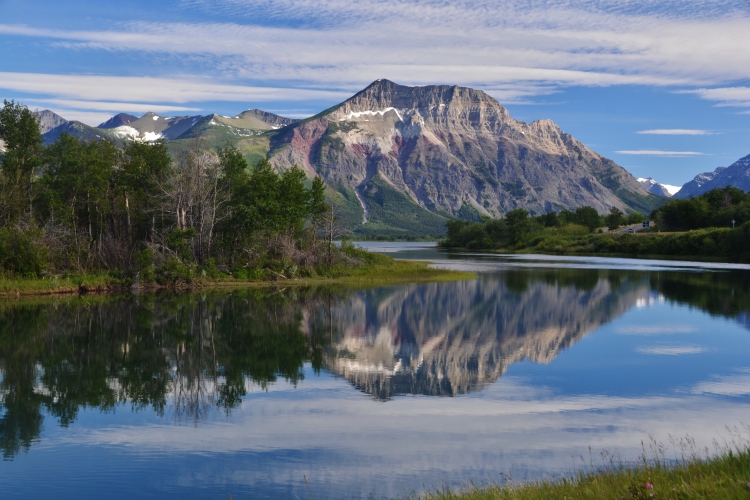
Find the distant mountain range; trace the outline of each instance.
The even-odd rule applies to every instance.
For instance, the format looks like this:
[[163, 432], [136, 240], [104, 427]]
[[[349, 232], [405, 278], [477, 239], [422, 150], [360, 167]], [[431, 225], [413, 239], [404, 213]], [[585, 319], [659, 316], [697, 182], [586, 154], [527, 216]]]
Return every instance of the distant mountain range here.
[[457, 86], [408, 87], [380, 79], [346, 101], [306, 120], [296, 120], [252, 109], [232, 117], [218, 115], [167, 117], [149, 113], [139, 118], [122, 113], [94, 128], [76, 121], [68, 121], [48, 111], [39, 112], [40, 128], [48, 144], [65, 132], [90, 140], [106, 138], [120, 142], [127, 140], [165, 140], [172, 149], [183, 147], [190, 139], [200, 137], [206, 147], [218, 147], [229, 143], [242, 150], [251, 164], [264, 157], [281, 171], [297, 164], [311, 176], [321, 175], [330, 187], [345, 227], [358, 232], [397, 235], [442, 234], [446, 220], [455, 217], [478, 221], [482, 216], [498, 217], [515, 208], [524, 208], [535, 214], [589, 205], [604, 213], [614, 206], [626, 211], [649, 212], [664, 202], [663, 191], [655, 195], [623, 168], [585, 146], [548, 119], [527, 123], [513, 119], [502, 105], [484, 92]]
[[712, 172], [707, 172], [699, 174], [691, 181], [685, 184], [674, 197], [683, 199], [702, 194], [715, 188], [722, 188], [728, 186], [732, 186], [747, 192], [750, 187], [750, 155], [747, 155], [728, 167], [718, 167]]
[[653, 194], [664, 197], [671, 197], [681, 189], [680, 187], [670, 185], [662, 184], [650, 177], [646, 178], [638, 178], [637, 181], [648, 191]]

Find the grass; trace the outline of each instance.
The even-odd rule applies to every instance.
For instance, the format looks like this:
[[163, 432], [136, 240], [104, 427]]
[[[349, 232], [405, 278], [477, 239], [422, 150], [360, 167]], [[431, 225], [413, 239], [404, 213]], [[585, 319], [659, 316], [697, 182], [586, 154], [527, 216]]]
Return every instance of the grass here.
[[0, 297], [6, 297], [34, 295], [77, 293], [82, 289], [89, 290], [103, 290], [118, 286], [119, 282], [107, 274], [72, 274], [70, 275], [55, 275], [42, 278], [10, 278], [0, 276]]
[[[750, 448], [746, 443], [741, 446], [725, 444], [720, 452], [709, 457], [707, 450], [699, 454], [694, 452], [671, 461], [665, 459], [665, 448], [652, 441], [651, 448], [656, 458], [647, 460], [645, 451], [639, 464], [627, 466], [616, 462], [610, 457], [607, 466], [596, 468], [590, 467], [587, 471], [578, 473], [571, 478], [556, 481], [477, 487], [472, 487], [463, 491], [444, 490], [424, 496], [427, 500], [479, 500], [594, 499], [656, 500], [661, 499], [725, 499], [750, 498]], [[678, 443], [684, 450], [685, 446], [694, 448], [694, 443], [687, 437]]]
[[[180, 288], [197, 288], [202, 289], [277, 286], [336, 285], [354, 285], [375, 286], [395, 284], [443, 281], [450, 281], [475, 278], [475, 273], [461, 272], [430, 268], [428, 262], [401, 261], [377, 254], [371, 254], [370, 260], [363, 265], [351, 268], [340, 267], [331, 269], [327, 274], [303, 278], [256, 281], [222, 277], [214, 279], [198, 279], [189, 285]], [[25, 296], [64, 294], [74, 294], [82, 291], [98, 293], [117, 292], [127, 288], [122, 282], [106, 274], [92, 274], [37, 278], [0, 278], [0, 298], [7, 298]], [[153, 285], [146, 288], [167, 288]]]

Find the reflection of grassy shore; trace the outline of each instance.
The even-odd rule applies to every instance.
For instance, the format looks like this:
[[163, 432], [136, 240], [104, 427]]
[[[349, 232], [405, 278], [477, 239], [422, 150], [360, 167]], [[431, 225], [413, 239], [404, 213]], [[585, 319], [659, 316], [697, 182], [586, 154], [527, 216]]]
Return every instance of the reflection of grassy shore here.
[[[235, 278], [228, 274], [220, 274], [214, 277], [197, 276], [193, 278], [175, 283], [155, 283], [139, 284], [143, 290], [171, 288], [186, 289], [235, 288], [270, 286], [298, 286], [322, 284], [345, 284], [369, 286], [432, 281], [448, 281], [475, 277], [473, 273], [460, 272], [430, 268], [428, 262], [399, 261], [383, 255], [361, 252], [359, 263], [332, 267], [321, 274], [289, 279], [282, 274], [271, 275], [269, 279], [255, 280]], [[132, 280], [122, 280], [105, 273], [91, 274], [61, 275], [42, 278], [0, 278], [0, 297], [61, 294], [73, 294], [83, 292], [102, 293], [126, 291], [133, 288]]]
[[509, 486], [491, 486], [471, 489], [461, 492], [445, 491], [425, 496], [429, 500], [477, 500], [500, 499], [524, 500], [547, 499], [623, 499], [631, 500], [650, 499], [723, 499], [750, 498], [750, 448], [743, 446], [731, 448], [727, 447], [720, 453], [704, 460], [694, 453], [679, 460], [675, 466], [665, 465], [665, 450], [660, 446], [656, 446], [657, 460], [643, 460], [639, 467], [626, 467], [612, 462], [607, 466], [588, 472], [582, 472], [573, 478], [555, 482], [543, 482]]

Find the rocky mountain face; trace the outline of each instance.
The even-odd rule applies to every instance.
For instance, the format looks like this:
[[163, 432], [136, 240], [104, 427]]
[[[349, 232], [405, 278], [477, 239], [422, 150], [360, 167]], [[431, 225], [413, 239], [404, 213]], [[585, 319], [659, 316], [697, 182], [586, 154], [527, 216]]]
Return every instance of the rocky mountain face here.
[[649, 192], [658, 196], [670, 198], [677, 192], [680, 190], [680, 187], [662, 184], [650, 177], [646, 178], [638, 178], [637, 180], [641, 186]]
[[[581, 283], [559, 282], [552, 274], [541, 278], [511, 271], [502, 277], [484, 277], [477, 280], [363, 291], [327, 309], [317, 316], [331, 318], [334, 342], [324, 358], [326, 368], [377, 399], [387, 400], [398, 394], [414, 394], [450, 396], [476, 391], [497, 380], [513, 363], [528, 360], [538, 363], [549, 363], [561, 352], [591, 332], [649, 298], [650, 288], [647, 281], [633, 280], [611, 281], [594, 273], [588, 278], [582, 276]], [[307, 317], [311, 323], [316, 319], [313, 313]]]
[[125, 125], [137, 120], [138, 117], [129, 114], [123, 113], [119, 113], [108, 120], [97, 126], [97, 128], [104, 129], [110, 129]]
[[50, 110], [43, 110], [43, 111], [34, 113], [36, 119], [39, 125], [40, 133], [43, 135], [60, 126], [68, 123], [68, 121]]
[[678, 193], [673, 196], [676, 198], [688, 198], [702, 194], [715, 188], [723, 188], [727, 186], [732, 186], [747, 192], [750, 188], [750, 155], [742, 158], [728, 167], [718, 167], [714, 172], [708, 172], [697, 175], [694, 179], [683, 186]]
[[407, 87], [385, 80], [379, 80], [346, 101], [318, 115], [283, 129], [271, 139], [270, 161], [282, 170], [296, 164], [312, 175], [319, 174], [345, 197], [359, 202], [363, 223], [387, 225], [388, 221], [376, 220], [372, 215], [383, 209], [382, 199], [395, 197], [435, 216], [457, 216], [466, 218], [497, 217], [515, 208], [524, 208], [534, 214], [589, 205], [603, 212], [614, 206], [624, 210], [649, 210], [660, 203], [659, 199], [645, 190], [627, 171], [588, 148], [549, 120], [540, 120], [529, 124], [513, 119], [502, 105], [484, 92], [456, 86]]

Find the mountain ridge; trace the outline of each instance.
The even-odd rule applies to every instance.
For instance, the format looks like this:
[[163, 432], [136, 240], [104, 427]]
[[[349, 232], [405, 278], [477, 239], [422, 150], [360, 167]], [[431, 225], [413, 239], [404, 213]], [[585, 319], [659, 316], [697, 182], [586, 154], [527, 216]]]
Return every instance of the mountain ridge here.
[[718, 167], [712, 172], [706, 172], [699, 174], [692, 180], [685, 184], [674, 197], [679, 199], [683, 199], [702, 194], [716, 188], [723, 188], [727, 186], [735, 187], [745, 191], [750, 190], [750, 155], [746, 155], [728, 167]]

